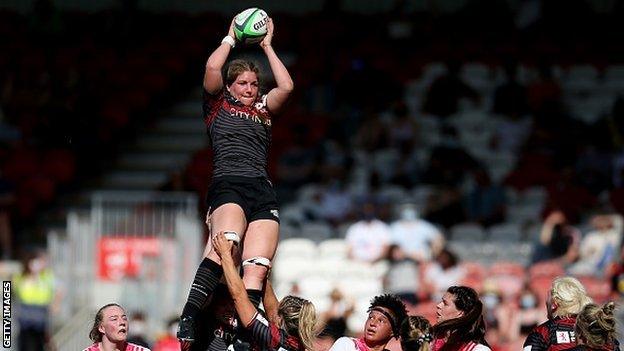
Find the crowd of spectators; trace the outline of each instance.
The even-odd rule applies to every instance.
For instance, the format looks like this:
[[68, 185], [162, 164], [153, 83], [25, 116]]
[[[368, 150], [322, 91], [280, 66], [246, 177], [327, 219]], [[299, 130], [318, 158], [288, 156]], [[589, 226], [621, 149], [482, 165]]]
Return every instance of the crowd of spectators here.
[[57, 9], [51, 0], [37, 0], [30, 12], [22, 14], [5, 9], [0, 10], [0, 45], [4, 54], [0, 60], [0, 248], [3, 258], [17, 258], [18, 250], [34, 243], [45, 244], [44, 229], [32, 224], [41, 219], [43, 211], [64, 195], [78, 190], [109, 166], [122, 145], [133, 137], [139, 129], [150, 125], [171, 102], [175, 101], [189, 89], [189, 68], [196, 66], [202, 51], [200, 44], [184, 34], [190, 29], [181, 17], [141, 13], [128, 2], [124, 6], [92, 14]]

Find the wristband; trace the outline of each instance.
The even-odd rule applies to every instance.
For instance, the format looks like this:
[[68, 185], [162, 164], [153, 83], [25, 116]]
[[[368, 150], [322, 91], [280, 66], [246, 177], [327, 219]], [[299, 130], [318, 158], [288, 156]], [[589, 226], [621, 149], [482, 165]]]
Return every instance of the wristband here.
[[234, 48], [236, 43], [235, 44], [235, 40], [230, 36], [228, 35], [224, 37], [221, 42], [222, 44], [225, 43], [229, 44], [232, 48]]

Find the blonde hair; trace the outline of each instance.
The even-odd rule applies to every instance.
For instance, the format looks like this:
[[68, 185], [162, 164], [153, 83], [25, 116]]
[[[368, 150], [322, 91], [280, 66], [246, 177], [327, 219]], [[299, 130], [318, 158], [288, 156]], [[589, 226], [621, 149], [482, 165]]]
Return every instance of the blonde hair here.
[[408, 316], [403, 322], [400, 329], [401, 346], [403, 351], [430, 351], [430, 343], [432, 340], [432, 328], [430, 322], [425, 318], [421, 316]]
[[259, 78], [260, 72], [258, 66], [252, 61], [240, 59], [235, 59], [228, 64], [225, 74], [225, 80], [227, 85], [229, 86], [234, 83], [238, 76], [244, 72], [250, 71], [255, 73], [259, 82]]
[[557, 309], [553, 311], [553, 316], [564, 316], [577, 315], [585, 305], [592, 302], [592, 300], [588, 295], [583, 285], [575, 278], [567, 276], [569, 277], [558, 277], [552, 282], [551, 291], [550, 291], [552, 300], [557, 304]]
[[100, 308], [96, 314], [94, 320], [94, 322], [89, 334], [89, 338], [93, 341], [97, 343], [102, 341], [102, 333], [98, 330], [101, 324], [103, 319], [103, 312], [107, 307], [117, 306], [123, 310], [123, 307], [116, 303], [109, 303]]
[[577, 317], [576, 321], [575, 330], [578, 338], [581, 338], [586, 345], [593, 349], [603, 349], [604, 347], [613, 343], [616, 337], [616, 321], [614, 316], [615, 302], [608, 302], [601, 306], [591, 303], [586, 305]]
[[278, 309], [278, 313], [282, 319], [284, 328], [289, 335], [298, 336], [306, 350], [314, 350], [313, 343], [317, 335], [317, 330], [316, 326], [317, 322], [316, 310], [312, 302], [292, 295], [288, 295], [281, 300]]

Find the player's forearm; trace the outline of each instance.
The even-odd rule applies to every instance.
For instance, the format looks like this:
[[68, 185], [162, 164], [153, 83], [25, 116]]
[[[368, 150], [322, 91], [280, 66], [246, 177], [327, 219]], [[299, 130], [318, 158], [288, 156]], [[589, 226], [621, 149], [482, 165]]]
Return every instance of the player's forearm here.
[[209, 57], [206, 63], [206, 67], [204, 79], [204, 86], [208, 92], [213, 92], [222, 87], [221, 69], [223, 68], [231, 50], [231, 46], [227, 43], [223, 42]]
[[290, 93], [294, 88], [294, 83], [288, 71], [283, 63], [279, 58], [272, 47], [273, 46], [267, 46], [263, 48], [268, 60], [276, 82], [277, 88], [285, 92]]
[[242, 281], [234, 264], [232, 257], [223, 255], [221, 259], [225, 280], [233, 300], [235, 301], [247, 296], [243, 281]]

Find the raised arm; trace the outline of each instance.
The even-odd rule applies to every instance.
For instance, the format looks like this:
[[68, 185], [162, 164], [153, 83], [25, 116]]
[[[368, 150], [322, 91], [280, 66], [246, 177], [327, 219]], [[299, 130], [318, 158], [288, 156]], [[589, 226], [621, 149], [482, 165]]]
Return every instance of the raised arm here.
[[287, 101], [294, 87], [293, 81], [288, 71], [273, 49], [271, 44], [273, 35], [274, 26], [271, 18], [269, 18], [267, 24], [268, 27], [267, 34], [260, 44], [266, 55], [270, 65], [277, 86], [268, 93], [267, 100], [267, 106], [270, 111], [275, 114], [279, 113]]
[[263, 304], [267, 317], [269, 321], [275, 324], [279, 324], [278, 321], [278, 314], [279, 302], [273, 290], [271, 282], [267, 278], [265, 286], [265, 290], [263, 298]]
[[229, 28], [228, 35], [231, 39], [231, 41], [227, 38], [223, 40], [219, 46], [209, 57], [206, 63], [206, 66], [203, 85], [206, 91], [211, 94], [215, 94], [221, 90], [223, 86], [223, 80], [221, 71], [233, 46], [227, 42], [235, 43], [235, 36], [233, 28], [234, 20], [232, 20]]
[[215, 250], [220, 257], [227, 286], [235, 306], [235, 308], [240, 319], [244, 326], [248, 326], [253, 320], [257, 312], [256, 309], [249, 299], [243, 282], [235, 265], [232, 256], [232, 242], [227, 240], [222, 231], [213, 236], [213, 242]]

